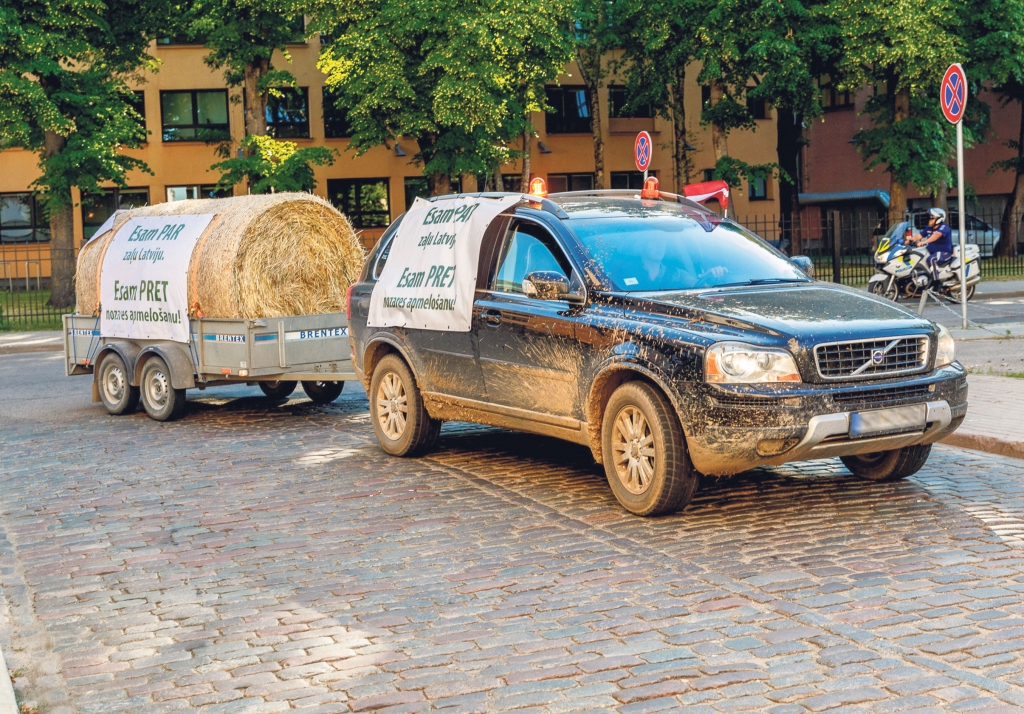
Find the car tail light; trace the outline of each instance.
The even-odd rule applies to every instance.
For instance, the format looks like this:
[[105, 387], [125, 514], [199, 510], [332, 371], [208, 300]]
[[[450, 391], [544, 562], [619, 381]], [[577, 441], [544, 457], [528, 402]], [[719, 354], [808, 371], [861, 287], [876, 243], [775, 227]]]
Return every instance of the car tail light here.
[[351, 284], [347, 289], [346, 293], [345, 306], [346, 317], [348, 321], [351, 321], [352, 314], [351, 305], [351, 301], [354, 284]]
[[646, 199], [660, 199], [660, 182], [656, 177], [652, 176], [645, 179], [641, 193], [641, 198]]

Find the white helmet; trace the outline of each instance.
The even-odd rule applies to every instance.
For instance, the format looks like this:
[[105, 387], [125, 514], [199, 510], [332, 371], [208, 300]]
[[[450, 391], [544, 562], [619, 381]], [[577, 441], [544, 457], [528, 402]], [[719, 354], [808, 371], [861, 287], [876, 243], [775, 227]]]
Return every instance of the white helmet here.
[[943, 224], [946, 220], [946, 211], [940, 208], [933, 207], [928, 210], [928, 214], [930, 218], [934, 218], [938, 224]]

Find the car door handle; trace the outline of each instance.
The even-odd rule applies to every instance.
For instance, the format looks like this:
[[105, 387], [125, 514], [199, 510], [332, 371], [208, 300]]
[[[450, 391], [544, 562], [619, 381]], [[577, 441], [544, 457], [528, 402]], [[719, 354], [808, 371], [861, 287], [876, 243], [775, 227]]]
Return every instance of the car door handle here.
[[496, 327], [502, 322], [502, 316], [500, 310], [486, 310], [482, 313], [487, 326]]

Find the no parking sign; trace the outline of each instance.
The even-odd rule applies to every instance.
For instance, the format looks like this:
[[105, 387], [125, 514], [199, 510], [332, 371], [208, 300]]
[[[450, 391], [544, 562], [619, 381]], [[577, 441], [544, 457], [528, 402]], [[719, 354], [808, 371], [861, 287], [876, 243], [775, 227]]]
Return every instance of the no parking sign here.
[[954, 63], [947, 69], [940, 86], [940, 101], [942, 110], [945, 117], [950, 123], [956, 124], [963, 118], [967, 97], [966, 75], [960, 63]]
[[641, 131], [636, 138], [634, 148], [634, 155], [636, 166], [639, 171], [647, 171], [651, 163], [653, 143], [650, 134], [646, 131]]

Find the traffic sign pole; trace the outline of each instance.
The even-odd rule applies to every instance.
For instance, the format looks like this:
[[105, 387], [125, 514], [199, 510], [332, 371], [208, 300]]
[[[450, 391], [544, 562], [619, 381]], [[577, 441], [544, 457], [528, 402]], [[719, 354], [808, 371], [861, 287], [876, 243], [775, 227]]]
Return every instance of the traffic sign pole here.
[[958, 199], [960, 264], [960, 269], [962, 320], [962, 329], [968, 329], [967, 313], [966, 273], [967, 269], [966, 250], [966, 231], [967, 221], [965, 209], [965, 193], [963, 147], [963, 118], [956, 123], [957, 144]]
[[967, 218], [965, 208], [965, 193], [963, 147], [963, 119], [965, 114], [967, 98], [967, 86], [965, 73], [960, 63], [954, 63], [947, 68], [940, 85], [940, 105], [945, 118], [956, 126], [957, 142], [958, 204], [958, 221], [960, 261], [960, 277], [962, 324], [964, 330], [968, 325], [967, 316], [966, 272], [967, 268], [966, 253], [966, 234]]

